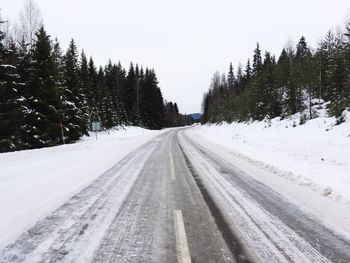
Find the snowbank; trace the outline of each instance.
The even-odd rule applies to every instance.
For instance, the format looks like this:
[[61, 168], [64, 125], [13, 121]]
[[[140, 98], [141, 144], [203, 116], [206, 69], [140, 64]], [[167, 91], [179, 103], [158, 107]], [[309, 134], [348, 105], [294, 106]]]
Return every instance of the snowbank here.
[[99, 133], [97, 142], [93, 133], [90, 137], [84, 137], [79, 143], [48, 148], [0, 154], [0, 249], [13, 240], [20, 234], [49, 213], [54, 210], [76, 193], [82, 189], [132, 151], [164, 131], [151, 131], [135, 127], [129, 127], [122, 129]]
[[299, 125], [299, 116], [294, 116], [288, 119], [281, 120], [277, 118], [260, 122], [211, 125], [198, 126], [187, 131], [190, 136], [195, 137], [199, 140], [205, 140], [229, 151], [237, 157], [266, 170], [299, 184], [313, 189], [325, 196], [350, 203], [350, 112], [346, 113], [346, 122], [336, 126], [336, 119], [328, 117], [320, 111], [320, 117], [309, 121], [303, 125]]

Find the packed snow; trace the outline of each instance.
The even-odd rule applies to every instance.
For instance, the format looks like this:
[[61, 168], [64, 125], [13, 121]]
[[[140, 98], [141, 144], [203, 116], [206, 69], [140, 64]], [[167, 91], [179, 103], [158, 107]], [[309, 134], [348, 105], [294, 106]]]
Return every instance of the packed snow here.
[[122, 129], [99, 132], [97, 141], [94, 133], [89, 137], [85, 137], [77, 143], [48, 148], [0, 154], [0, 249], [16, 239], [23, 232], [35, 224], [38, 220], [43, 218], [85, 187], [128, 154], [164, 131], [152, 131], [135, 127], [129, 127]]
[[300, 114], [282, 120], [278, 118], [258, 122], [240, 123], [234, 122], [230, 124], [226, 123], [215, 125], [199, 125], [187, 130], [186, 134], [199, 143], [230, 161], [238, 168], [291, 200], [314, 214], [332, 228], [350, 237], [350, 120], [350, 112], [345, 112], [345, 122], [339, 125], [335, 125], [336, 121], [335, 117], [327, 117], [326, 112], [319, 111], [320, 117], [307, 121], [304, 125], [299, 124]]
[[348, 121], [339, 125], [335, 125], [335, 118], [327, 117], [321, 117], [310, 120], [303, 125], [298, 125], [298, 118], [292, 118], [281, 120], [277, 118], [260, 122], [242, 123], [235, 122], [230, 124], [225, 123], [218, 125], [208, 125], [198, 126], [188, 131], [207, 140], [213, 142], [249, 160], [256, 165], [264, 167], [284, 176], [300, 184], [314, 187], [321, 191], [324, 195], [338, 199], [341, 198], [350, 202], [350, 112], [347, 116]]

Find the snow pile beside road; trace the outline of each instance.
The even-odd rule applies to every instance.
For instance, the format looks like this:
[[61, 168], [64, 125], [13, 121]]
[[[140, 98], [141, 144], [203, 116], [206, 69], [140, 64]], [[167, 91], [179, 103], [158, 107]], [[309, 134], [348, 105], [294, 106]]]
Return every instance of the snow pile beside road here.
[[196, 137], [200, 140], [205, 140], [229, 151], [238, 157], [254, 165], [286, 178], [298, 184], [312, 188], [325, 196], [350, 202], [350, 112], [345, 113], [347, 122], [335, 126], [336, 118], [327, 117], [320, 111], [320, 117], [309, 121], [303, 125], [299, 125], [299, 116], [294, 116], [288, 119], [280, 120], [280, 118], [258, 122], [246, 123], [239, 123], [197, 126], [187, 131], [188, 135]]
[[93, 133], [90, 137], [84, 137], [79, 143], [48, 148], [0, 154], [0, 249], [39, 220], [57, 208], [72, 196], [81, 190], [131, 152], [164, 131], [151, 131], [136, 127], [127, 127], [122, 129], [99, 133], [97, 142]]

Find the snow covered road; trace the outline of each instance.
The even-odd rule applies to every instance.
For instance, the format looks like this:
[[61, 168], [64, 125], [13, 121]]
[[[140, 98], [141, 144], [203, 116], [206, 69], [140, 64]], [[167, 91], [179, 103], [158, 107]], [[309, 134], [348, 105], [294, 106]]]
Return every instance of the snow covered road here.
[[183, 129], [166, 131], [130, 153], [109, 170], [100, 176], [88, 186], [64, 203], [57, 209], [31, 227], [16, 240], [0, 251], [0, 262], [251, 262], [350, 262], [350, 242], [343, 237], [323, 225], [319, 219], [300, 208], [267, 186], [257, 181], [205, 146], [205, 142], [199, 143], [187, 136]]
[[[5, 247], [0, 253], [0, 262], [179, 262], [234, 262], [229, 249], [222, 237], [193, 179], [175, 139], [176, 131], [168, 131], [152, 140], [131, 153], [87, 187], [66, 202], [54, 212], [38, 222], [13, 243]], [[169, 152], [173, 156], [171, 160]]]
[[201, 181], [221, 211], [231, 229], [243, 243], [252, 260], [258, 262], [350, 262], [350, 241], [341, 235], [328, 228], [317, 218], [275, 191], [237, 168], [230, 162], [205, 147], [205, 143], [196, 143], [182, 132], [180, 137], [182, 146], [194, 173]]

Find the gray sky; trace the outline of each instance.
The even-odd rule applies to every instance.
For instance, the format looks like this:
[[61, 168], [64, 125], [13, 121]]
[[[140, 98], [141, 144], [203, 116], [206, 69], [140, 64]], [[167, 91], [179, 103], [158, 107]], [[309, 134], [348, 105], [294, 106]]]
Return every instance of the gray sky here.
[[[203, 93], [208, 89], [212, 75], [217, 70], [226, 73], [231, 60], [236, 70], [239, 60], [245, 65], [247, 59], [251, 56], [258, 40], [263, 50], [268, 50], [278, 56], [282, 48], [290, 38], [296, 43], [302, 34], [314, 48], [318, 40], [332, 27], [340, 26], [344, 28], [346, 19], [350, 14], [350, 0], [344, 0], [232, 0], [83, 0], [35, 0], [41, 10], [47, 30], [52, 36], [57, 36], [63, 48], [67, 47], [70, 38], [74, 38], [79, 48], [84, 50], [87, 55], [92, 55], [97, 64], [106, 64], [109, 58], [115, 62], [121, 61], [124, 67], [128, 67], [130, 60], [155, 69], [165, 99], [177, 102], [182, 113], [199, 112]], [[0, 0], [3, 17], [10, 18], [13, 22], [22, 8], [24, 0]]]

